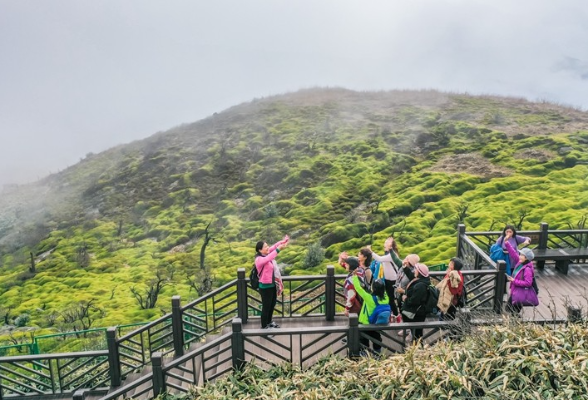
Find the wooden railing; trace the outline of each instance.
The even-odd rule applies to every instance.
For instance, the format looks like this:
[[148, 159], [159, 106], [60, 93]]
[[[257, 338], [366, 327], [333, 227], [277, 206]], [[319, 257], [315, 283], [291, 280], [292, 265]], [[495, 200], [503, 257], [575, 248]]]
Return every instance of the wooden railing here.
[[[529, 230], [517, 232], [523, 236], [527, 236], [531, 238], [531, 243], [529, 247], [532, 249], [559, 249], [582, 248], [584, 249], [588, 247], [588, 229], [549, 230], [548, 223], [542, 222], [539, 230]], [[478, 254], [482, 253], [487, 254], [491, 245], [495, 243], [502, 233], [501, 231], [494, 231], [466, 232], [465, 225], [461, 224], [458, 227], [458, 254], [460, 254], [459, 249], [463, 246], [467, 246], [464, 241], [469, 241], [476, 244], [479, 250]], [[545, 263], [545, 259], [536, 261], [537, 268], [542, 269]], [[585, 262], [587, 260], [582, 258], [579, 261]]]
[[85, 352], [33, 355], [0, 358], [0, 380], [1, 384], [0, 399], [23, 396], [40, 395], [50, 395], [72, 393], [81, 388], [95, 389], [100, 388], [107, 389], [110, 384], [110, 367], [108, 351], [96, 351], [92, 352]]
[[[255, 362], [270, 363], [289, 361], [307, 365], [320, 355], [329, 353], [356, 355], [361, 336], [371, 340], [364, 332], [368, 328], [356, 325], [352, 317], [348, 326], [327, 326], [292, 330], [284, 329], [272, 331], [271, 335], [291, 337], [287, 343], [270, 337], [267, 330], [255, 329], [243, 331], [242, 327], [249, 319], [258, 318], [261, 308], [260, 293], [250, 288], [245, 269], [239, 269], [236, 279], [198, 299], [182, 306], [180, 296], [172, 297], [172, 312], [119, 338], [115, 327], [107, 330], [108, 351], [40, 356], [37, 360], [93, 357], [85, 364], [95, 369], [84, 378], [71, 383], [63, 379], [62, 366], [46, 367], [51, 362], [33, 361], [18, 371], [18, 357], [0, 357], [0, 400], [4, 397], [16, 397], [30, 393], [47, 394], [64, 390], [89, 389], [96, 388], [100, 379], [90, 379], [94, 374], [107, 369], [101, 381], [112, 388], [120, 387], [125, 376], [149, 366], [152, 372], [118, 389], [105, 399], [115, 399], [133, 392], [133, 396], [151, 391], [151, 395], [170, 388], [179, 391], [186, 379], [196, 385], [220, 376], [254, 358], [252, 347], [261, 338], [265, 338], [277, 348], [264, 355], [255, 354]], [[496, 264], [487, 255], [485, 249], [500, 232], [475, 232], [466, 234], [464, 225], [458, 228], [457, 253], [465, 262], [463, 273], [468, 294], [468, 306], [472, 313], [482, 312], [501, 313], [506, 283], [504, 262]], [[346, 275], [334, 275], [334, 266], [328, 266], [326, 275], [314, 276], [284, 276], [285, 291], [278, 299], [276, 315], [287, 318], [316, 317], [331, 321], [344, 312], [343, 286]], [[391, 330], [425, 328], [425, 340], [437, 341], [446, 322], [425, 322], [378, 327], [384, 338], [384, 348], [391, 352], [404, 350], [404, 342]], [[572, 239], [584, 244], [587, 240], [581, 231], [559, 231], [551, 240], [568, 244]], [[211, 333], [216, 332], [232, 324], [233, 331], [193, 349], [192, 345]], [[40, 379], [35, 368], [53, 368]], [[433, 280], [441, 280], [445, 272], [430, 272]], [[96, 357], [102, 357], [100, 368], [96, 367]], [[319, 347], [308, 345], [314, 341], [323, 343]], [[340, 341], [347, 337], [347, 345]], [[72, 364], [67, 364], [67, 368], [74, 368]]]

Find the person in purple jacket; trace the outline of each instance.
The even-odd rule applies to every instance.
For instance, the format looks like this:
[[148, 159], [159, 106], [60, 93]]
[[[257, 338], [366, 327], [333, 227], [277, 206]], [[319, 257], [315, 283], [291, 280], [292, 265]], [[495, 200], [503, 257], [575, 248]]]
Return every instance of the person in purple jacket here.
[[272, 320], [275, 307], [277, 300], [277, 296], [281, 294], [283, 290], [283, 284], [281, 278], [280, 271], [275, 259], [278, 254], [289, 242], [289, 238], [287, 234], [282, 240], [269, 247], [266, 242], [262, 241], [257, 242], [255, 249], [256, 251], [255, 266], [257, 270], [259, 278], [259, 292], [262, 300], [261, 323], [262, 329], [275, 328], [279, 328], [279, 325]]
[[[500, 245], [506, 253], [507, 251], [505, 244], [507, 242], [514, 248], [512, 249], [518, 250], [518, 246], [522, 244], [523, 247], [529, 245], [531, 241], [530, 237], [520, 236], [522, 235], [517, 235], [516, 228], [512, 225], [506, 225], [501, 236], [497, 239], [496, 244]], [[514, 270], [514, 266], [519, 262], [518, 252], [514, 257], [509, 254], [510, 262], [509, 266], [510, 266], [509, 272]]]
[[531, 288], [533, 285], [534, 270], [533, 265], [534, 254], [532, 250], [528, 248], [522, 248], [519, 252], [513, 247], [508, 239], [510, 238], [510, 232], [505, 237], [505, 246], [511, 258], [517, 258], [518, 261], [513, 269], [512, 276], [507, 275], [508, 282], [510, 282], [511, 294], [508, 301], [508, 309], [514, 314], [519, 314], [522, 308], [521, 304], [514, 304], [511, 298], [516, 297], [515, 292], [519, 290], [526, 290], [523, 288]]

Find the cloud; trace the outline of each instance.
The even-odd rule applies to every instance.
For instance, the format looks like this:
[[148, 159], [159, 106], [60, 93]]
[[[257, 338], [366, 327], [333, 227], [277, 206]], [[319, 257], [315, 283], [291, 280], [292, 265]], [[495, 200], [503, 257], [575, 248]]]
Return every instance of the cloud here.
[[3, 0], [0, 11], [0, 133], [0, 183], [30, 181], [73, 164], [90, 151], [96, 153], [115, 145], [139, 139], [182, 123], [195, 121], [238, 103], [258, 97], [314, 86], [339, 86], [357, 90], [380, 90], [402, 88], [427, 88], [474, 93], [489, 93], [547, 100], [586, 107], [588, 49], [583, 42], [588, 33], [588, 12], [583, 0], [546, 1], [468, 0], [375, 1], [326, 0], [307, 2], [264, 0], [222, 0], [209, 2], [140, 0], [87, 2], [75, 0], [54, 0], [50, 2]]

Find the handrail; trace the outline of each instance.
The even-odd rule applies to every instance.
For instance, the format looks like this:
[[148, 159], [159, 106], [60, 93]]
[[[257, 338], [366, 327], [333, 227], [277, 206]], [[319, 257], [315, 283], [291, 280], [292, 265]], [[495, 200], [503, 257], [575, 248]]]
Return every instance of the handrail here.
[[144, 332], [150, 328], [166, 320], [167, 319], [171, 318], [172, 315], [173, 314], [169, 313], [143, 326], [138, 329], [133, 331], [122, 337], [117, 339], [117, 342], [119, 342], [127, 340], [133, 336], [134, 336], [140, 333]]
[[91, 357], [108, 356], [108, 350], [102, 350], [100, 351], [71, 352], [69, 353], [50, 353], [35, 355], [12, 356], [10, 357], [0, 357], [0, 362], [16, 362], [33, 361], [51, 359], [61, 359], [74, 358]]
[[225, 341], [233, 335], [229, 332], [214, 339], [215, 340], [210, 341], [188, 353], [171, 361], [162, 367], [163, 371], [171, 369], [183, 364], [187, 361], [195, 357], [195, 356], [203, 354], [207, 351], [212, 349]]
[[[470, 235], [482, 235], [486, 236], [499, 234], [497, 235], [502, 235], [502, 231], [468, 231], [467, 234]], [[526, 230], [522, 231], [517, 231], [517, 234], [539, 234], [542, 232], [539, 230]], [[562, 231], [557, 231], [560, 232]]]
[[238, 280], [236, 279], [233, 280], [218, 288], [192, 301], [181, 307], [182, 311], [192, 307], [197, 304], [212, 298], [217, 294], [220, 293], [229, 288], [236, 285]]
[[151, 372], [141, 377], [140, 377], [126, 385], [119, 388], [109, 393], [105, 396], [100, 399], [102, 400], [110, 400], [115, 399], [124, 394], [144, 384], [153, 380], [153, 373]]
[[468, 234], [465, 234], [460, 237], [467, 243], [467, 244], [471, 246], [477, 254], [485, 260], [488, 264], [492, 266], [496, 269], [497, 267], [495, 262], [477, 245], [466, 235]]

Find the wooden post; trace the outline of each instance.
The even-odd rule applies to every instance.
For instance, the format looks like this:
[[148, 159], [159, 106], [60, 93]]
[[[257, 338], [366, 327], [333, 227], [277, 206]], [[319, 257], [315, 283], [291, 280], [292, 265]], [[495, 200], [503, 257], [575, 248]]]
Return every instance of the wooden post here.
[[172, 327], [174, 350], [174, 357], [181, 357], [184, 353], [184, 344], [183, 319], [180, 298], [181, 297], [177, 295], [172, 297]]
[[[546, 249], [548, 244], [548, 225], [545, 221], [540, 224], [540, 229], [539, 242], [537, 248], [538, 249]], [[545, 261], [546, 260], [538, 260], [536, 263], [536, 267], [539, 269], [544, 269]]]
[[73, 400], [84, 400], [88, 391], [88, 389], [79, 389], [75, 391], [73, 395]]
[[465, 234], [466, 230], [466, 228], [465, 224], [458, 224], [457, 229], [457, 244], [456, 253], [457, 257], [459, 257], [463, 259], [463, 257], [461, 253], [462, 251], [462, 247], [461, 236]]
[[325, 301], [326, 307], [325, 306], [326, 321], [333, 321], [335, 317], [335, 286], [334, 265], [327, 265], [327, 273], [325, 285], [325, 295], [326, 293]]
[[232, 365], [234, 370], [238, 370], [242, 369], [245, 364], [245, 348], [244, 338], [242, 330], [242, 322], [240, 318], [234, 318], [232, 322], [232, 335], [231, 339], [232, 359]]
[[506, 286], [506, 263], [503, 259], [497, 262], [498, 271], [496, 277], [495, 284], [494, 309], [497, 314], [502, 314], [503, 302]]
[[358, 315], [354, 313], [349, 314], [349, 328], [347, 340], [348, 350], [349, 357], [353, 358], [354, 357], [358, 357], [360, 352], [360, 334], [358, 326]]
[[155, 398], [164, 393], [166, 389], [165, 386], [165, 381], [162, 368], [162, 363], [163, 355], [161, 352], [153, 353], [151, 360], [153, 377], [152, 379], [153, 385], [153, 394]]
[[568, 322], [571, 323], [577, 323], [581, 322], [582, 318], [582, 312], [581, 308], [571, 305], [570, 304], [567, 308], [568, 318]]
[[248, 306], [247, 287], [246, 272], [244, 268], [239, 268], [237, 272], [238, 272], [237, 283], [237, 315], [244, 325], [248, 320]]
[[108, 355], [109, 369], [109, 373], [111, 381], [111, 387], [117, 387], [121, 385], [121, 375], [120, 356], [117, 342], [116, 331], [115, 327], [108, 328], [106, 333], [107, 341]]

